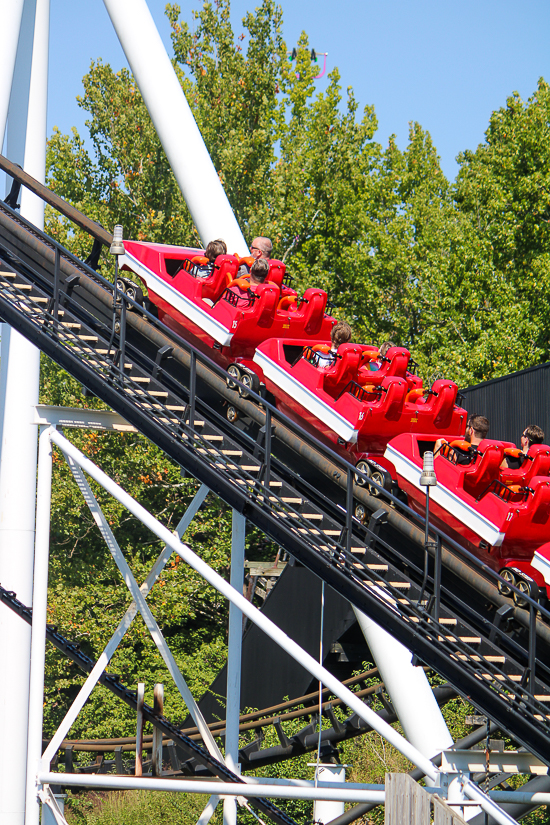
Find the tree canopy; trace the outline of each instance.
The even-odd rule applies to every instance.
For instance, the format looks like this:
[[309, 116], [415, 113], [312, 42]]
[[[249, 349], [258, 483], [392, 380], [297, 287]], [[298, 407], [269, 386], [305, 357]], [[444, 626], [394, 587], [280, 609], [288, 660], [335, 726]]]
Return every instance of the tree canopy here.
[[[417, 123], [411, 123], [408, 144], [402, 151], [392, 136], [384, 147], [374, 139], [378, 123], [372, 106], [360, 113], [351, 88], [342, 91], [338, 69], [331, 71], [327, 91], [318, 93], [307, 35], [303, 32], [293, 62], [282, 37], [282, 10], [271, 0], [265, 0], [243, 19], [241, 33], [232, 31], [228, 0], [217, 0], [194, 11], [192, 27], [182, 19], [178, 5], [166, 6], [172, 30], [175, 67], [216, 168], [246, 236], [265, 233], [274, 241], [274, 254], [283, 259], [300, 288], [316, 284], [328, 289], [337, 316], [349, 319], [358, 339], [379, 342], [386, 338], [411, 348], [425, 378], [445, 374], [464, 386], [548, 359], [550, 175], [549, 90], [544, 79], [526, 103], [514, 92], [504, 107], [492, 115], [483, 145], [459, 155], [460, 170], [455, 184], [445, 179], [430, 135]], [[70, 137], [55, 131], [49, 145], [49, 182], [57, 191], [107, 226], [124, 223], [126, 237], [185, 244], [197, 243], [197, 234], [131, 73], [125, 70], [116, 73], [99, 59], [84, 78], [84, 93], [79, 103], [88, 113], [92, 152], [75, 130]], [[49, 227], [67, 241], [63, 226], [56, 221]]]
[[[410, 348], [425, 378], [450, 377], [464, 387], [550, 358], [550, 88], [543, 79], [527, 102], [514, 93], [491, 117], [483, 144], [460, 155], [457, 181], [446, 180], [429, 132], [412, 122], [406, 147], [400, 150], [393, 135], [385, 146], [375, 140], [378, 120], [371, 105], [360, 111], [352, 89], [343, 90], [337, 68], [331, 72], [326, 92], [318, 92], [307, 34], [302, 34], [292, 63], [282, 36], [282, 10], [271, 0], [265, 0], [243, 19], [242, 33], [232, 31], [228, 0], [217, 0], [196, 10], [192, 27], [182, 19], [178, 5], [168, 5], [176, 71], [245, 236], [268, 235], [299, 289], [319, 284], [329, 292], [336, 316], [350, 320], [357, 340], [381, 343], [385, 338]], [[199, 238], [130, 71], [115, 72], [98, 58], [86, 76], [80, 104], [88, 114], [89, 142], [74, 130], [70, 136], [54, 130], [48, 146], [48, 183], [56, 192], [108, 228], [122, 222], [126, 238], [191, 245]], [[76, 499], [69, 471], [57, 455], [53, 508], [50, 619], [97, 657], [130, 600], [84, 504]], [[225, 658], [225, 607], [202, 581], [172, 564], [151, 596], [154, 612], [197, 696]], [[157, 450], [138, 435], [119, 436], [75, 433], [70, 438], [166, 524], [174, 526], [197, 487]], [[219, 572], [227, 569], [231, 528], [229, 515], [221, 504], [209, 501], [192, 527], [192, 543]], [[153, 646], [139, 618], [133, 624], [112, 665], [130, 685], [162, 678]], [[160, 547], [126, 513], [98, 493], [138, 581], [144, 578]], [[82, 681], [73, 667], [49, 652], [46, 692], [46, 730], [59, 722]], [[85, 736], [115, 736], [133, 732], [132, 714], [104, 713], [112, 699], [99, 687], [72, 732]], [[46, 360], [40, 399], [47, 403], [82, 404], [77, 384]], [[48, 210], [46, 229], [76, 253], [87, 256], [89, 239]], [[167, 696], [168, 714], [176, 719], [185, 711], [174, 689]], [[263, 553], [257, 535], [249, 534], [249, 552]]]

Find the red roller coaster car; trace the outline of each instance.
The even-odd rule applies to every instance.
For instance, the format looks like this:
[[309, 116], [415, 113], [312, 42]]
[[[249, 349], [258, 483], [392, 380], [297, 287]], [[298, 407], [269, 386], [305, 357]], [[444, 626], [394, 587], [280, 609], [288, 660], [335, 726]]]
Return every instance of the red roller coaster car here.
[[147, 286], [149, 299], [157, 308], [160, 320], [226, 368], [233, 364], [233, 377], [248, 379], [253, 389], [258, 390], [261, 375], [252, 362], [256, 347], [267, 338], [300, 338], [306, 341], [330, 340], [330, 331], [336, 320], [325, 313], [328, 295], [322, 289], [310, 288], [301, 297], [284, 282], [286, 267], [281, 261], [271, 260], [268, 281], [249, 292], [242, 288], [246, 286], [237, 276], [241, 259], [233, 255], [219, 255], [209, 273], [201, 250], [125, 240], [125, 254], [121, 260], [122, 269], [133, 271]]
[[[300, 423], [326, 439], [340, 452], [353, 460], [364, 472], [379, 471], [373, 478], [389, 487], [392, 482], [383, 455], [388, 440], [402, 431], [431, 430], [438, 435], [464, 431], [467, 412], [456, 405], [457, 386], [451, 381], [439, 381], [429, 390], [423, 391], [422, 381], [409, 370], [410, 352], [395, 346], [383, 359], [375, 346], [343, 344], [335, 355], [330, 353], [330, 332], [336, 320], [325, 313], [327, 296], [322, 289], [309, 288], [301, 298], [285, 281], [286, 269], [282, 262], [271, 259], [267, 283], [255, 288], [255, 294], [247, 290], [248, 283], [237, 277], [241, 259], [233, 255], [221, 255], [211, 265], [201, 250], [125, 240], [125, 255], [121, 260], [122, 270], [132, 270], [147, 286], [149, 299], [157, 308], [159, 319], [210, 356], [232, 376], [257, 391], [263, 382], [272, 394], [278, 407]], [[365, 463], [368, 458], [375, 458], [376, 466]]]
[[437, 437], [465, 430], [467, 412], [456, 405], [457, 385], [447, 380], [436, 381], [430, 391], [423, 391], [421, 379], [407, 371], [411, 354], [405, 348], [392, 347], [375, 370], [368, 368], [378, 356], [378, 350], [370, 346], [343, 343], [331, 358], [322, 345], [304, 346], [304, 341], [288, 339], [270, 339], [258, 345], [253, 361], [261, 368], [267, 389], [275, 396], [277, 407], [294, 420], [307, 423], [312, 431], [320, 434], [333, 443], [345, 447], [356, 461], [371, 458], [385, 465], [383, 454], [388, 441], [400, 433], [420, 430], [433, 432]]
[[337, 321], [326, 313], [327, 295], [322, 289], [309, 288], [301, 298], [286, 282], [284, 263], [272, 259], [267, 282], [249, 291], [249, 283], [237, 277], [242, 258], [223, 254], [212, 264], [196, 249], [127, 241], [121, 268], [133, 271], [147, 286], [149, 299], [157, 308], [160, 320], [211, 357], [247, 388], [258, 391], [263, 382], [279, 409], [355, 463], [358, 469], [389, 490], [397, 483], [414, 509], [424, 513], [425, 493], [419, 482], [424, 450], [433, 450], [436, 439], [442, 436], [452, 443], [434, 458], [439, 485], [431, 491], [433, 522], [502, 574], [505, 580], [527, 591], [533, 583], [550, 592], [550, 492], [550, 447], [532, 447], [520, 470], [501, 470], [504, 451], [512, 449], [511, 444], [486, 440], [474, 451], [461, 451], [468, 413], [457, 404], [457, 384], [440, 379], [427, 391], [414, 373], [408, 350], [394, 346], [382, 359], [376, 347], [343, 343], [335, 354], [330, 347], [330, 330]]
[[[546, 445], [532, 445], [519, 470], [500, 469], [506, 451], [516, 452], [512, 443], [485, 439], [476, 447], [471, 447], [458, 436], [434, 456], [434, 467], [438, 483], [430, 489], [430, 509], [433, 523], [479, 557], [506, 580], [527, 593], [533, 581], [550, 595], [550, 499], [550, 447]], [[395, 468], [394, 473], [400, 487], [406, 493], [410, 506], [420, 513], [424, 513], [426, 493], [420, 482], [424, 451], [434, 449], [435, 440], [433, 434], [403, 433], [392, 440], [386, 448], [385, 457]]]

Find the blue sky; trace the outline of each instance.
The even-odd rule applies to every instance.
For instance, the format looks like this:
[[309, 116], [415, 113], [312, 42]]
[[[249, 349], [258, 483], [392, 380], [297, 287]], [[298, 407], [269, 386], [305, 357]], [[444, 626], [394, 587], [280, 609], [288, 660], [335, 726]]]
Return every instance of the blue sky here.
[[[455, 157], [462, 149], [474, 149], [483, 139], [491, 112], [502, 105], [515, 89], [525, 99], [533, 93], [540, 75], [550, 82], [550, 3], [546, 0], [464, 0], [455, 4], [444, 0], [344, 0], [340, 4], [310, 0], [283, 1], [284, 35], [290, 49], [303, 29], [309, 34], [311, 45], [320, 52], [328, 52], [327, 69], [339, 68], [343, 88], [353, 86], [360, 107], [373, 103], [380, 124], [376, 139], [385, 145], [390, 134], [395, 133], [401, 148], [406, 146], [409, 121], [416, 120], [431, 133], [446, 175], [453, 180], [457, 171]], [[117, 69], [127, 63], [101, 0], [51, 0], [51, 39], [49, 93], [49, 132], [56, 125], [65, 133], [74, 125], [85, 136], [85, 115], [76, 103], [76, 96], [82, 92], [81, 80], [92, 60], [100, 57]], [[147, 0], [164, 41], [170, 49], [169, 26], [164, 14], [165, 0]], [[235, 0], [231, 6], [235, 30], [239, 32], [242, 15], [254, 6], [254, 2]], [[199, 4], [182, 2], [182, 16], [191, 22], [191, 10]], [[319, 89], [324, 88], [324, 80], [319, 80]]]

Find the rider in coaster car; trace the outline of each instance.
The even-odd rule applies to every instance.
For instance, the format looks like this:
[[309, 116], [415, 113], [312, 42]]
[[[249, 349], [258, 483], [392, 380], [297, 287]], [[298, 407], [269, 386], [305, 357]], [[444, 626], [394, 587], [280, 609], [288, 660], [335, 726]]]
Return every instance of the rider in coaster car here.
[[351, 342], [352, 332], [350, 325], [344, 321], [339, 321], [331, 328], [331, 343], [332, 345], [329, 349], [328, 345], [321, 345], [319, 349], [314, 349], [315, 359], [313, 362], [318, 368], [326, 369], [333, 366], [336, 360], [336, 355], [339, 345]]
[[441, 452], [442, 456], [447, 452], [445, 445], [451, 446], [455, 451], [458, 464], [468, 464], [472, 459], [473, 452], [471, 448], [477, 447], [487, 436], [489, 429], [489, 421], [484, 415], [474, 414], [469, 417], [466, 428], [465, 435], [463, 440], [456, 440], [450, 443], [445, 439], [441, 438], [436, 441], [434, 447], [434, 456]]
[[256, 259], [252, 265], [250, 272], [250, 278], [240, 278], [230, 286], [230, 290], [238, 294], [239, 298], [251, 298], [251, 294], [257, 291], [258, 286], [265, 283], [269, 272], [269, 262], [265, 259]]
[[266, 282], [269, 271], [269, 264], [267, 259], [263, 258], [258, 258], [253, 262], [250, 272], [250, 283], [249, 290], [252, 292], [256, 292], [258, 286]]
[[[270, 239], [266, 237], [256, 237], [252, 242], [250, 249], [252, 258], [255, 260], [263, 259], [269, 262], [272, 250], [272, 243]], [[242, 262], [237, 274], [237, 278], [246, 277], [251, 271], [251, 266], [246, 259]]]
[[386, 356], [389, 349], [396, 345], [390, 341], [386, 341], [380, 346], [379, 351], [379, 357], [375, 360], [369, 362], [368, 367], [370, 371], [377, 371], [382, 367], [383, 361], [382, 359]]
[[500, 466], [503, 469], [519, 469], [522, 465], [524, 460], [524, 456], [527, 455], [531, 446], [544, 443], [544, 431], [537, 425], [528, 425], [524, 430], [521, 437], [521, 449], [506, 448], [505, 452], [505, 456]]
[[197, 263], [196, 277], [203, 278], [208, 278], [213, 273], [215, 261], [218, 256], [227, 254], [227, 245], [221, 238], [208, 243], [204, 256], [199, 256], [193, 259], [193, 263]]

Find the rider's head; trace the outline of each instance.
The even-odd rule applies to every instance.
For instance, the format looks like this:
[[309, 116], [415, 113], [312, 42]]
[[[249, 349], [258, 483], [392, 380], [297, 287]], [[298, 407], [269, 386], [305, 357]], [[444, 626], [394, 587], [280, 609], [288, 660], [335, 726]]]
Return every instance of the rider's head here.
[[465, 435], [465, 439], [474, 445], [479, 444], [482, 440], [486, 438], [489, 430], [489, 420], [484, 416], [476, 414], [470, 416], [467, 423]]
[[216, 259], [219, 255], [223, 255], [227, 254], [227, 247], [225, 242], [221, 239], [216, 239], [218, 240], [211, 241], [207, 246], [205, 250], [205, 255], [209, 260], [210, 262], [214, 263]]
[[269, 260], [272, 250], [272, 243], [269, 238], [260, 236], [261, 237], [254, 238], [250, 247], [250, 251], [255, 259], [264, 259]]
[[250, 272], [250, 281], [254, 284], [261, 284], [265, 282], [269, 271], [269, 264], [267, 260], [263, 258], [258, 258], [253, 262]]
[[333, 348], [337, 349], [341, 344], [350, 342], [352, 335], [352, 331], [350, 325], [345, 321], [339, 321], [331, 328], [331, 340]]
[[524, 430], [522, 436], [522, 445], [525, 440], [528, 442], [528, 448], [535, 444], [542, 444], [544, 441], [544, 431], [537, 425], [528, 425]]

